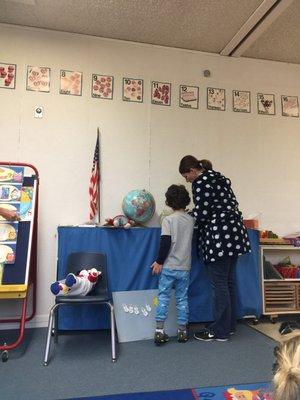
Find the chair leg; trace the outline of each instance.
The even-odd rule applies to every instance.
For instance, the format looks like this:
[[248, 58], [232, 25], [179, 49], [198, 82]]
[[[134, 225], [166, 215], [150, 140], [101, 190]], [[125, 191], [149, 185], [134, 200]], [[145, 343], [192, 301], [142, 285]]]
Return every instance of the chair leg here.
[[58, 344], [58, 308], [56, 308], [54, 314], [54, 325], [53, 323], [54, 330], [53, 328], [54, 336], [54, 343]]
[[109, 304], [110, 310], [111, 328], [111, 338], [112, 358], [112, 362], [116, 362], [117, 358], [116, 357], [116, 340], [115, 327], [114, 308], [112, 304], [110, 302]]
[[53, 323], [53, 315], [55, 311], [58, 306], [58, 304], [55, 304], [51, 309], [49, 315], [48, 325], [47, 334], [47, 338], [45, 351], [44, 358], [44, 366], [47, 366], [48, 364], [49, 353], [51, 341], [51, 335]]

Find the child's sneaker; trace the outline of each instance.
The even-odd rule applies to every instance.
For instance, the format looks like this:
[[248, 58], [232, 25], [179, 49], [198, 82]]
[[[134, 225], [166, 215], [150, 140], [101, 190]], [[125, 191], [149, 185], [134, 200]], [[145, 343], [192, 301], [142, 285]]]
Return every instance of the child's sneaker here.
[[188, 341], [188, 337], [187, 330], [178, 330], [177, 339], [179, 343], [186, 343]]
[[154, 343], [158, 346], [168, 342], [169, 340], [169, 336], [163, 331], [156, 331], [154, 337]]

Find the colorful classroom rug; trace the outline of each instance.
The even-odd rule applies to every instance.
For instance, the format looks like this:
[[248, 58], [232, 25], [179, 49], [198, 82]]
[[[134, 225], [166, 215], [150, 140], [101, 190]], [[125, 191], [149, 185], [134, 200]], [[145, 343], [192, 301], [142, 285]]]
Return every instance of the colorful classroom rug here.
[[241, 400], [239, 399], [248, 400], [272, 400], [272, 397], [270, 389], [270, 383], [263, 382], [265, 383], [259, 383], [213, 387], [168, 391], [151, 392], [135, 393], [123, 394], [77, 398], [72, 400]]

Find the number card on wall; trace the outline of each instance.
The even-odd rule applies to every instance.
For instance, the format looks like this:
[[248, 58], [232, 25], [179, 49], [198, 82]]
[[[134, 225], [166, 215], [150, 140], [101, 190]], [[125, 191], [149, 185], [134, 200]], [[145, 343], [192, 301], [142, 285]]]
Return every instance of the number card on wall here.
[[179, 90], [179, 106], [183, 108], [196, 109], [198, 109], [199, 101], [199, 87], [195, 86], [180, 85]]
[[286, 96], [282, 95], [281, 97], [282, 109], [282, 115], [284, 116], [295, 117], [299, 117], [299, 110], [298, 97], [296, 96]]
[[82, 73], [80, 72], [75, 71], [61, 70], [60, 73], [60, 94], [65, 94], [70, 95], [81, 96], [82, 92]]
[[272, 94], [265, 94], [259, 93], [257, 94], [258, 108], [258, 112], [259, 114], [268, 115], [275, 115], [275, 96]]
[[151, 88], [151, 103], [157, 105], [159, 105], [170, 106], [171, 102], [171, 83], [166, 83], [154, 81], [152, 81]]
[[0, 63], [0, 88], [2, 88], [15, 89], [16, 75], [16, 66], [17, 65], [13, 64]]
[[123, 101], [136, 102], [143, 102], [143, 80], [141, 79], [123, 78]]
[[214, 110], [225, 111], [225, 89], [215, 88], [208, 87], [207, 90], [207, 108], [210, 110]]
[[107, 99], [112, 100], [113, 98], [113, 91], [114, 77], [112, 76], [101, 75], [97, 74], [93, 74], [92, 77], [92, 97], [94, 98]]
[[50, 68], [46, 67], [42, 67], [28, 66], [27, 69], [27, 78], [26, 89], [32, 91], [46, 92], [50, 92]]
[[236, 112], [241, 112], [250, 113], [251, 111], [251, 102], [250, 93], [249, 91], [245, 91], [233, 90], [233, 111]]

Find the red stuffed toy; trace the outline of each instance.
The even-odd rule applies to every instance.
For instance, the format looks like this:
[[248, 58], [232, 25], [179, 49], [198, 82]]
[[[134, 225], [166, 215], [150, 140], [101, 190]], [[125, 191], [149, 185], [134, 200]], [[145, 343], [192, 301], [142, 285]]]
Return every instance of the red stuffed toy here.
[[124, 215], [117, 215], [116, 217], [112, 218], [107, 218], [105, 219], [106, 223], [105, 222], [104, 226], [121, 227], [127, 229], [133, 226], [135, 226], [135, 222]]

